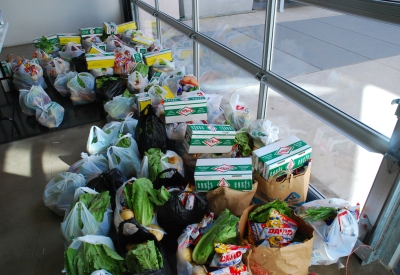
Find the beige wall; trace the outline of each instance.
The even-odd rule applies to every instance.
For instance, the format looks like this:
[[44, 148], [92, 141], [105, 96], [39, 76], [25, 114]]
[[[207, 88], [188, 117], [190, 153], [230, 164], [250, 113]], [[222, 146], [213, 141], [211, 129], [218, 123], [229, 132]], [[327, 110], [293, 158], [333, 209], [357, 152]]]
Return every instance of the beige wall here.
[[101, 26], [104, 21], [109, 21], [117, 23], [123, 22], [123, 15], [120, 0], [43, 0], [39, 1], [25, 0], [0, 0], [0, 8], [2, 12], [4, 20], [9, 22], [9, 29], [5, 40], [4, 47], [32, 43], [32, 40], [41, 36], [56, 33], [60, 33], [77, 32], [79, 28]]

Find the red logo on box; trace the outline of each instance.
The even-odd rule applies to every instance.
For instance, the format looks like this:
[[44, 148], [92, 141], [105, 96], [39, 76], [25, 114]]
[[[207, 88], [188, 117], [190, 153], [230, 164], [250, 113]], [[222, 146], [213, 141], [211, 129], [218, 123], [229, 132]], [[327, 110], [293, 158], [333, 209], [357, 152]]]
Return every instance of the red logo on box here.
[[178, 111], [178, 114], [185, 116], [187, 116], [194, 112], [194, 110], [189, 107], [185, 106], [185, 107]]

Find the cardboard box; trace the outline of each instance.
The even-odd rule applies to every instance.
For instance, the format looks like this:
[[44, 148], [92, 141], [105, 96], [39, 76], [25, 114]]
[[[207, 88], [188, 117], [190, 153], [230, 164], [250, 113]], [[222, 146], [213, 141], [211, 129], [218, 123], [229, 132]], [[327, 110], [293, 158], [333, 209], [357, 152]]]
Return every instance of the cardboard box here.
[[101, 27], [94, 27], [92, 28], [83, 28], [79, 29], [81, 37], [86, 37], [95, 35], [96, 36], [102, 36], [103, 32], [103, 28]]
[[87, 50], [87, 54], [104, 54], [107, 52], [104, 50], [98, 45], [92, 43], [90, 46], [91, 47]]
[[154, 39], [150, 37], [143, 36], [137, 33], [133, 35], [131, 41], [132, 42], [136, 44], [142, 44], [140, 45], [150, 46], [154, 41]]
[[116, 34], [120, 33], [118, 31], [118, 26], [113, 22], [103, 22], [103, 29], [106, 34]]
[[293, 170], [303, 165], [305, 161], [310, 160], [312, 148], [293, 134], [292, 136], [269, 145], [253, 151], [253, 165], [256, 171], [260, 173], [263, 178], [267, 180], [278, 172], [286, 170]]
[[94, 69], [109, 68], [114, 67], [115, 59], [114, 53], [104, 53], [100, 54], [86, 54], [86, 59], [87, 65], [89, 70]]
[[141, 53], [143, 55], [147, 53], [147, 48], [144, 47], [140, 45], [139, 46], [135, 46], [135, 50], [139, 53]]
[[[58, 37], [57, 34], [50, 34], [52, 35], [43, 36], [53, 45], [58, 45], [59, 43]], [[33, 40], [35, 47], [39, 44], [42, 38], [42, 37], [34, 39]]]
[[81, 44], [81, 36], [79, 34], [69, 33], [65, 33], [63, 34], [57, 34], [60, 46], [61, 45], [65, 45], [69, 43], [70, 42], [76, 43], [77, 44]]
[[140, 115], [140, 112], [146, 108], [146, 106], [151, 104], [151, 99], [149, 94], [147, 93], [138, 93], [140, 94], [135, 94], [134, 99], [135, 97], [135, 102], [138, 107], [138, 112]]
[[205, 97], [201, 96], [195, 96], [191, 97], [188, 97], [184, 99], [180, 98], [173, 98], [164, 100], [164, 105], [165, 119], [166, 123], [182, 122], [186, 122], [196, 120], [207, 120], [207, 103]]
[[119, 25], [117, 25], [117, 30], [119, 34], [120, 32], [120, 34], [126, 31], [126, 30], [130, 30], [131, 29], [135, 30], [137, 29], [137, 25], [135, 21], [131, 21], [131, 22], [124, 23]]
[[194, 177], [195, 177], [195, 183], [197, 191], [208, 191], [220, 187], [227, 187], [231, 189], [245, 191], [251, 191], [253, 186], [252, 171], [252, 163], [251, 158], [221, 158], [219, 159], [198, 159], [196, 165]]
[[235, 130], [229, 125], [217, 125], [195, 124], [189, 124], [186, 129], [184, 144], [185, 149], [189, 154], [198, 153], [227, 153], [231, 151], [234, 144], [234, 141], [236, 134]]
[[156, 52], [151, 52], [143, 55], [144, 60], [145, 62], [148, 66], [152, 66], [158, 57], [159, 58], [164, 58], [170, 61], [173, 61], [172, 53], [170, 49], [166, 49]]

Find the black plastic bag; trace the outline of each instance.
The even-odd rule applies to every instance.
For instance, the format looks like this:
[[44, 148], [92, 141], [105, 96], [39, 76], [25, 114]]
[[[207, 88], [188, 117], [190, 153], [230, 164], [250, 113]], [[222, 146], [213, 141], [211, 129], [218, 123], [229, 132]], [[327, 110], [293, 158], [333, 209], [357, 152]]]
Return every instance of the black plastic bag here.
[[[94, 90], [96, 94], [96, 98], [103, 102], [104, 101], [112, 100], [114, 96], [118, 96], [123, 94], [127, 87], [127, 85], [119, 76], [113, 75], [115, 76], [99, 76], [95, 78], [95, 86]], [[101, 81], [102, 79], [102, 85], [98, 88], [97, 89], [97, 84], [99, 80]]]
[[135, 138], [140, 153], [143, 157], [145, 152], [152, 148], [160, 148], [163, 153], [166, 153], [166, 144], [167, 138], [165, 125], [163, 122], [156, 114], [153, 106], [149, 104], [143, 111], [141, 111], [137, 126], [135, 132]]
[[[183, 176], [179, 173], [177, 169], [173, 168], [169, 168], [159, 173], [153, 183], [153, 188], [155, 189], [159, 189], [163, 186], [167, 188], [178, 188], [182, 190], [186, 187], [188, 183]], [[173, 172], [172, 176], [168, 178], [161, 178], [162, 175], [169, 172]]]
[[84, 72], [89, 72], [87, 65], [85, 54], [84, 53], [80, 55], [71, 59], [71, 63], [72, 63], [75, 69], [75, 71], [79, 73]]
[[[167, 234], [166, 237], [175, 239], [176, 241], [184, 229], [190, 224], [199, 223], [208, 212], [207, 209], [207, 200], [206, 193], [191, 192], [185, 191], [176, 190], [171, 192], [171, 196], [168, 202], [158, 208], [157, 216], [157, 220], [160, 226], [164, 229]], [[181, 195], [185, 193], [194, 194], [194, 202], [193, 209], [191, 210], [186, 209], [184, 204], [182, 206]]]
[[115, 204], [115, 200], [116, 192], [127, 180], [123, 173], [122, 173], [119, 169], [115, 168], [104, 172], [97, 177], [89, 181], [86, 186], [100, 193], [102, 192], [109, 191], [110, 197], [111, 197], [111, 201], [112, 209], [114, 210], [116, 205]]
[[[141, 225], [134, 218], [120, 223], [118, 231], [116, 248], [118, 253], [123, 257], [125, 257], [127, 252], [125, 247], [129, 244], [140, 244], [149, 240], [153, 240], [157, 248], [160, 252], [163, 258], [164, 265], [162, 269], [153, 271], [148, 271], [139, 274], [154, 275], [166, 275], [173, 274], [170, 269], [170, 267], [165, 253], [163, 248], [160, 243], [153, 234], [149, 232], [146, 228]], [[124, 235], [124, 229], [125, 225], [130, 227], [131, 229], [135, 227], [138, 229], [136, 232], [131, 235]]]

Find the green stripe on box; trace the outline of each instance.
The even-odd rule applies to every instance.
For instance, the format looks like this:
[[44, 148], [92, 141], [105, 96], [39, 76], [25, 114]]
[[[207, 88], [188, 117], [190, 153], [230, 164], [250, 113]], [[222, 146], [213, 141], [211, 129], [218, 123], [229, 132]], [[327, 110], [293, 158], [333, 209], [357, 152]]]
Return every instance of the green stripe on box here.
[[[192, 137], [189, 144], [191, 145], [189, 146], [208, 146], [205, 142], [210, 140], [212, 138], [206, 138], [202, 139], [198, 138], [194, 138]], [[217, 136], [218, 137], [214, 137], [219, 140], [220, 143], [219, 143], [213, 146], [233, 146], [234, 144], [234, 139], [224, 139]]]
[[[232, 167], [232, 168], [226, 171], [225, 174], [229, 174], [229, 172], [237, 172], [241, 171], [246, 172], [251, 174], [252, 170], [252, 165], [228, 165]], [[213, 165], [211, 166], [196, 166], [195, 171], [196, 172], [218, 172], [215, 169], [220, 167], [224, 165]]]
[[[238, 190], [252, 190], [252, 180], [250, 179], [244, 179], [240, 180], [236, 179], [230, 179], [226, 180], [225, 178], [225, 182], [229, 184], [229, 188], [231, 189]], [[206, 191], [217, 188], [220, 181], [221, 180], [209, 180], [203, 179], [205, 180], [196, 180], [195, 184], [196, 186], [196, 190], [199, 191]]]
[[[214, 131], [210, 129], [211, 128], [206, 125], [188, 125], [189, 129], [193, 131], [203, 131], [214, 132]], [[213, 129], [214, 127], [216, 131], [236, 131], [229, 125], [212, 125]]]
[[[200, 114], [207, 114], [207, 106], [201, 107], [188, 107], [192, 110], [187, 111], [189, 112], [183, 112], [185, 111], [183, 106], [179, 106], [179, 108], [175, 109], [165, 110], [165, 116], [171, 117], [174, 116], [186, 116]], [[184, 113], [185, 113], [188, 115], [184, 115]], [[182, 114], [180, 113], [181, 111], [182, 113]]]
[[[262, 156], [260, 158], [263, 162], [267, 162], [275, 158], [277, 158], [283, 156], [283, 154], [278, 154], [282, 147], [277, 150]], [[290, 152], [292, 152], [302, 147], [306, 146], [310, 147], [303, 141], [301, 140], [299, 141], [294, 143], [283, 147], [292, 147], [291, 151], [287, 154], [285, 155], [290, 155]]]
[[[311, 158], [311, 153], [309, 153], [297, 159], [294, 159], [293, 162], [294, 166], [293, 166], [292, 170], [296, 169], [302, 166], [303, 166], [303, 164]], [[278, 173], [278, 172], [288, 170], [287, 167], [287, 166], [289, 162], [284, 163], [284, 164], [269, 170], [268, 173], [268, 178], [272, 177]]]
[[103, 30], [102, 26], [101, 28], [99, 27], [95, 27], [97, 28], [88, 28], [80, 29], [80, 34], [83, 35], [101, 35], [103, 34]]
[[189, 97], [184, 100], [180, 98], [175, 98], [165, 99], [164, 103], [179, 102], [194, 101], [205, 100], [205, 97], [201, 96], [197, 96], [193, 97]]

